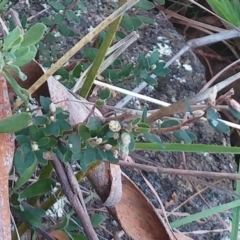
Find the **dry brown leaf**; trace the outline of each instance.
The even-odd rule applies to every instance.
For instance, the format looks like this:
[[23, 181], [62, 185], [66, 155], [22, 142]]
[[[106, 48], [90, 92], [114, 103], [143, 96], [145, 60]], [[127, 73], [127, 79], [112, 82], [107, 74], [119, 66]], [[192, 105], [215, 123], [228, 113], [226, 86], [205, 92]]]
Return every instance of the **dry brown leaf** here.
[[[15, 140], [14, 134], [0, 134], [0, 167], [1, 171], [0, 178], [0, 239], [10, 240], [11, 238], [10, 210], [9, 205], [8, 179], [8, 174], [12, 166], [13, 159], [15, 147], [14, 142], [14, 138]], [[1, 74], [0, 79], [0, 119], [3, 119], [12, 115], [11, 108], [9, 101], [8, 89], [6, 81]]]

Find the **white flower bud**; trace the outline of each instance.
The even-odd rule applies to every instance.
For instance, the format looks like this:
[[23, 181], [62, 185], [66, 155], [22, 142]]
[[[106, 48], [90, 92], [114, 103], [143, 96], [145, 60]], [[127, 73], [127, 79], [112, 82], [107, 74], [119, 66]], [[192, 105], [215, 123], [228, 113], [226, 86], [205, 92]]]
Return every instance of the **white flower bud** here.
[[125, 132], [126, 133], [122, 133], [121, 136], [121, 141], [124, 146], [128, 146], [129, 145], [131, 141], [131, 137], [130, 134]]
[[196, 110], [192, 112], [193, 117], [195, 118], [199, 118], [203, 116], [205, 112], [202, 110]]
[[49, 109], [51, 113], [55, 113], [56, 111], [56, 105], [53, 103], [52, 102], [49, 106]]
[[55, 122], [55, 117], [54, 116], [50, 116], [50, 120], [51, 122]]
[[121, 126], [119, 122], [114, 120], [111, 120], [109, 123], [109, 127], [110, 131], [115, 132], [119, 132], [121, 130]]
[[37, 143], [33, 142], [31, 145], [32, 150], [34, 151], [38, 151], [39, 149], [39, 147]]
[[99, 145], [103, 142], [102, 138], [97, 138], [96, 140], [96, 144]]
[[104, 144], [103, 147], [104, 150], [110, 150], [112, 147], [112, 145], [110, 144]]

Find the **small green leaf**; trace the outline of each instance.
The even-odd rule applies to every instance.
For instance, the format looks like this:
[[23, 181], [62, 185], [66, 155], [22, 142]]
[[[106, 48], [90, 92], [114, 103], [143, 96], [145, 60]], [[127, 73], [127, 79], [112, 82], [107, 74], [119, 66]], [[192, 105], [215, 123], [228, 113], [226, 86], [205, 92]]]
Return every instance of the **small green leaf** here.
[[106, 124], [102, 126], [99, 130], [97, 135], [98, 137], [102, 137], [106, 135], [109, 130], [109, 124]]
[[111, 97], [111, 91], [107, 88], [104, 89], [100, 91], [102, 92], [99, 93], [99, 97], [101, 100], [105, 100]]
[[60, 10], [64, 10], [64, 5], [59, 2], [55, 1], [48, 1], [49, 3], [56, 12], [59, 12]]
[[141, 0], [134, 6], [137, 8], [139, 8], [143, 10], [150, 10], [154, 8], [154, 4], [151, 2], [147, 0]]
[[149, 84], [149, 85], [156, 86], [158, 83], [156, 79], [149, 76], [147, 76], [144, 80], [145, 82]]
[[61, 131], [65, 132], [66, 131], [71, 131], [72, 129], [72, 127], [70, 123], [64, 120], [58, 120], [57, 123], [59, 126], [61, 130]]
[[58, 30], [62, 35], [66, 37], [69, 36], [70, 32], [70, 30], [68, 26], [64, 23], [58, 25]]
[[40, 134], [38, 127], [35, 125], [31, 126], [30, 125], [29, 132], [31, 140], [36, 141], [38, 141], [40, 136], [41, 138], [42, 136]]
[[98, 49], [97, 48], [93, 48], [87, 47], [89, 48], [84, 48], [82, 51], [85, 57], [89, 59], [90, 61], [94, 60], [94, 59], [96, 56], [98, 52]]
[[39, 208], [25, 205], [22, 205], [23, 211], [20, 208], [20, 207], [11, 206], [11, 210], [12, 214], [18, 218], [22, 219], [24, 222], [28, 223], [34, 227], [40, 228], [41, 226], [42, 228], [42, 223], [41, 218], [45, 216], [45, 211]]
[[75, 132], [74, 132], [72, 133], [71, 133], [68, 139], [68, 143], [70, 148], [73, 153], [80, 152], [81, 148], [81, 140], [79, 135]]
[[140, 117], [135, 119], [131, 122], [132, 126], [136, 125], [141, 122], [141, 118]]
[[215, 130], [223, 133], [227, 133], [230, 132], [230, 129], [228, 125], [227, 125], [223, 122], [219, 120], [213, 119], [208, 119], [208, 121], [209, 125], [215, 129]]
[[34, 25], [24, 34], [23, 42], [22, 40], [21, 47], [30, 46], [35, 44], [39, 42], [43, 36], [45, 31], [46, 27], [45, 25], [41, 23], [38, 23]]
[[41, 18], [41, 20], [43, 23], [44, 24], [49, 27], [50, 27], [55, 23], [49, 18]]
[[46, 116], [35, 116], [33, 120], [34, 120], [34, 124], [37, 125], [43, 125], [47, 123], [48, 119]]
[[119, 161], [119, 159], [115, 158], [113, 151], [109, 150], [107, 150], [105, 151], [106, 157], [105, 159], [112, 163], [118, 163]]
[[123, 67], [122, 70], [118, 73], [118, 77], [121, 78], [128, 77], [130, 74], [133, 68], [133, 64], [131, 63], [132, 64], [128, 64]]
[[40, 179], [36, 182], [27, 187], [20, 193], [20, 197], [23, 198], [28, 198], [36, 196], [40, 196], [49, 192], [54, 188], [56, 184], [55, 180], [54, 180], [50, 178], [42, 178], [44, 179]]
[[18, 66], [19, 67], [23, 66], [30, 62], [36, 55], [36, 52], [34, 51], [29, 51], [28, 53], [16, 59], [16, 61], [14, 61], [14, 65]]
[[240, 119], [240, 112], [239, 112], [236, 110], [230, 105], [228, 105], [229, 110], [232, 115], [238, 119]]
[[24, 135], [19, 135], [17, 136], [16, 137], [16, 141], [17, 141], [19, 145], [21, 145], [25, 143], [29, 143], [30, 146], [30, 141], [28, 137]]
[[148, 58], [149, 64], [150, 66], [154, 64], [156, 64], [159, 59], [160, 54], [159, 51], [155, 50], [155, 51], [151, 53], [150, 57]]
[[136, 131], [139, 133], [148, 133], [150, 130], [150, 126], [148, 124], [144, 123], [140, 123], [136, 125], [138, 126], [137, 127]]
[[155, 19], [151, 18], [145, 16], [137, 15], [139, 16], [135, 16], [144, 23], [147, 24], [154, 24], [154, 20]]
[[181, 129], [182, 130], [178, 130], [174, 132], [173, 131], [173, 135], [177, 140], [181, 141], [183, 141], [187, 144], [190, 144], [192, 141], [191, 137], [189, 136], [187, 132]]
[[142, 111], [141, 121], [144, 123], [146, 122], [147, 118], [147, 107], [144, 106], [143, 110]]
[[96, 106], [101, 107], [105, 106], [105, 101], [103, 100], [99, 99], [95, 102]]
[[40, 148], [44, 148], [48, 150], [51, 150], [57, 143], [57, 139], [49, 137], [44, 137], [40, 139], [37, 143]]
[[81, 162], [81, 158], [82, 159], [84, 155], [83, 152], [79, 151], [80, 152], [73, 152], [72, 156], [72, 160], [78, 160], [76, 161], [80, 160]]
[[59, 13], [55, 15], [54, 18], [54, 22], [55, 24], [59, 24], [64, 20], [64, 16], [61, 14]]
[[178, 126], [180, 123], [180, 121], [172, 119], [168, 120], [166, 120], [162, 123], [161, 124], [161, 128], [167, 128], [175, 126]]
[[191, 138], [192, 142], [196, 140], [197, 139], [196, 135], [188, 130], [185, 130], [189, 137]]
[[17, 27], [7, 35], [4, 40], [3, 46], [3, 50], [6, 51], [10, 49], [14, 43], [18, 40], [21, 35], [21, 32], [19, 27]]
[[73, 155], [71, 150], [68, 150], [68, 151], [64, 153], [63, 158], [63, 160], [61, 161], [65, 162], [69, 162], [71, 160], [72, 156]]
[[88, 121], [87, 126], [92, 130], [97, 131], [101, 128], [102, 124], [98, 118], [99, 117], [95, 117], [93, 116], [89, 118]]
[[150, 142], [159, 144], [160, 146], [164, 147], [164, 146], [159, 136], [158, 136], [154, 134], [148, 133], [144, 133], [142, 136], [147, 140]]
[[158, 3], [160, 5], [164, 5], [165, 4], [165, 0], [154, 0], [154, 2]]
[[87, 147], [84, 153], [83, 157], [80, 161], [80, 164], [82, 168], [82, 171], [85, 172], [87, 171], [87, 167], [92, 163], [96, 161], [96, 151], [98, 150], [90, 146], [87, 146]]
[[9, 133], [18, 131], [26, 127], [32, 123], [32, 117], [30, 114], [26, 113], [19, 113], [21, 114], [16, 114], [14, 115], [0, 120], [0, 133]]
[[166, 63], [164, 62], [158, 62], [156, 65], [156, 67], [153, 71], [153, 73], [157, 76], [161, 76], [163, 77], [170, 73], [170, 69], [169, 69], [165, 67]]
[[148, 63], [146, 58], [145, 57], [143, 52], [140, 52], [139, 56], [139, 60], [140, 66], [144, 68], [148, 68]]
[[208, 108], [206, 112], [206, 114], [207, 118], [213, 120], [217, 120], [217, 119], [219, 116], [215, 109], [212, 108]]
[[94, 213], [93, 217], [92, 215], [90, 219], [93, 226], [94, 227], [99, 227], [101, 224], [105, 219], [104, 215], [96, 213], [95, 215]]
[[81, 74], [82, 70], [82, 66], [79, 64], [75, 66], [72, 73], [72, 76], [76, 78], [79, 78]]
[[78, 126], [78, 133], [80, 137], [84, 140], [89, 139], [91, 137], [90, 130], [86, 125], [80, 124]]
[[49, 106], [51, 103], [51, 99], [49, 98], [45, 98], [47, 97], [40, 96], [40, 103], [44, 110], [47, 112], [49, 111]]

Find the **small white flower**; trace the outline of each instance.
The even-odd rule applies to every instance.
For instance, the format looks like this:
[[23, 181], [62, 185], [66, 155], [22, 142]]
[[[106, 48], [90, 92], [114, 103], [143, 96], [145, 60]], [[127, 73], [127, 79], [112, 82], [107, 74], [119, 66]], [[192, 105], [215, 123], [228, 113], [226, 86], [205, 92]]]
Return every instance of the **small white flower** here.
[[49, 109], [51, 113], [55, 113], [56, 111], [56, 105], [53, 103], [52, 102], [49, 106]]
[[39, 149], [39, 147], [37, 143], [33, 142], [31, 146], [32, 150], [34, 151], [38, 151]]
[[114, 120], [111, 120], [109, 123], [109, 127], [110, 131], [115, 132], [119, 132], [121, 130], [121, 126], [119, 122]]
[[112, 146], [111, 144], [104, 144], [103, 148], [105, 149], [103, 150], [109, 150], [113, 147]]
[[51, 122], [55, 122], [55, 117], [54, 116], [50, 116], [50, 120]]

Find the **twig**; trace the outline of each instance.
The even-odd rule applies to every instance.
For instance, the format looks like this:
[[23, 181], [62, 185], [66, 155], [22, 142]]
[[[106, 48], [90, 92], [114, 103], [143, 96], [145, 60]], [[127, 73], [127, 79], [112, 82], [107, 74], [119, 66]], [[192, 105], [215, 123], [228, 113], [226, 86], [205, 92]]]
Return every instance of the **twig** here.
[[158, 167], [143, 165], [144, 164], [131, 163], [124, 161], [119, 161], [119, 165], [131, 168], [135, 168], [146, 171], [159, 173], [161, 174], [165, 173], [166, 174], [180, 175], [184, 176], [201, 177], [216, 179], [223, 179], [236, 180], [240, 180], [240, 174], [231, 173], [225, 173], [209, 172], [201, 171], [189, 170], [175, 169]]
[[74, 173], [72, 177], [70, 167], [68, 164], [61, 163], [55, 154], [51, 153], [48, 153], [51, 155], [52, 163], [57, 174], [60, 184], [61, 182], [62, 189], [68, 199], [68, 200], [75, 211], [82, 225], [88, 239], [91, 240], [98, 240], [97, 234], [94, 230], [90, 220], [89, 216], [86, 211], [86, 208], [84, 202], [82, 202], [82, 195], [81, 195], [79, 187], [75, 180], [73, 180], [74, 176]]

